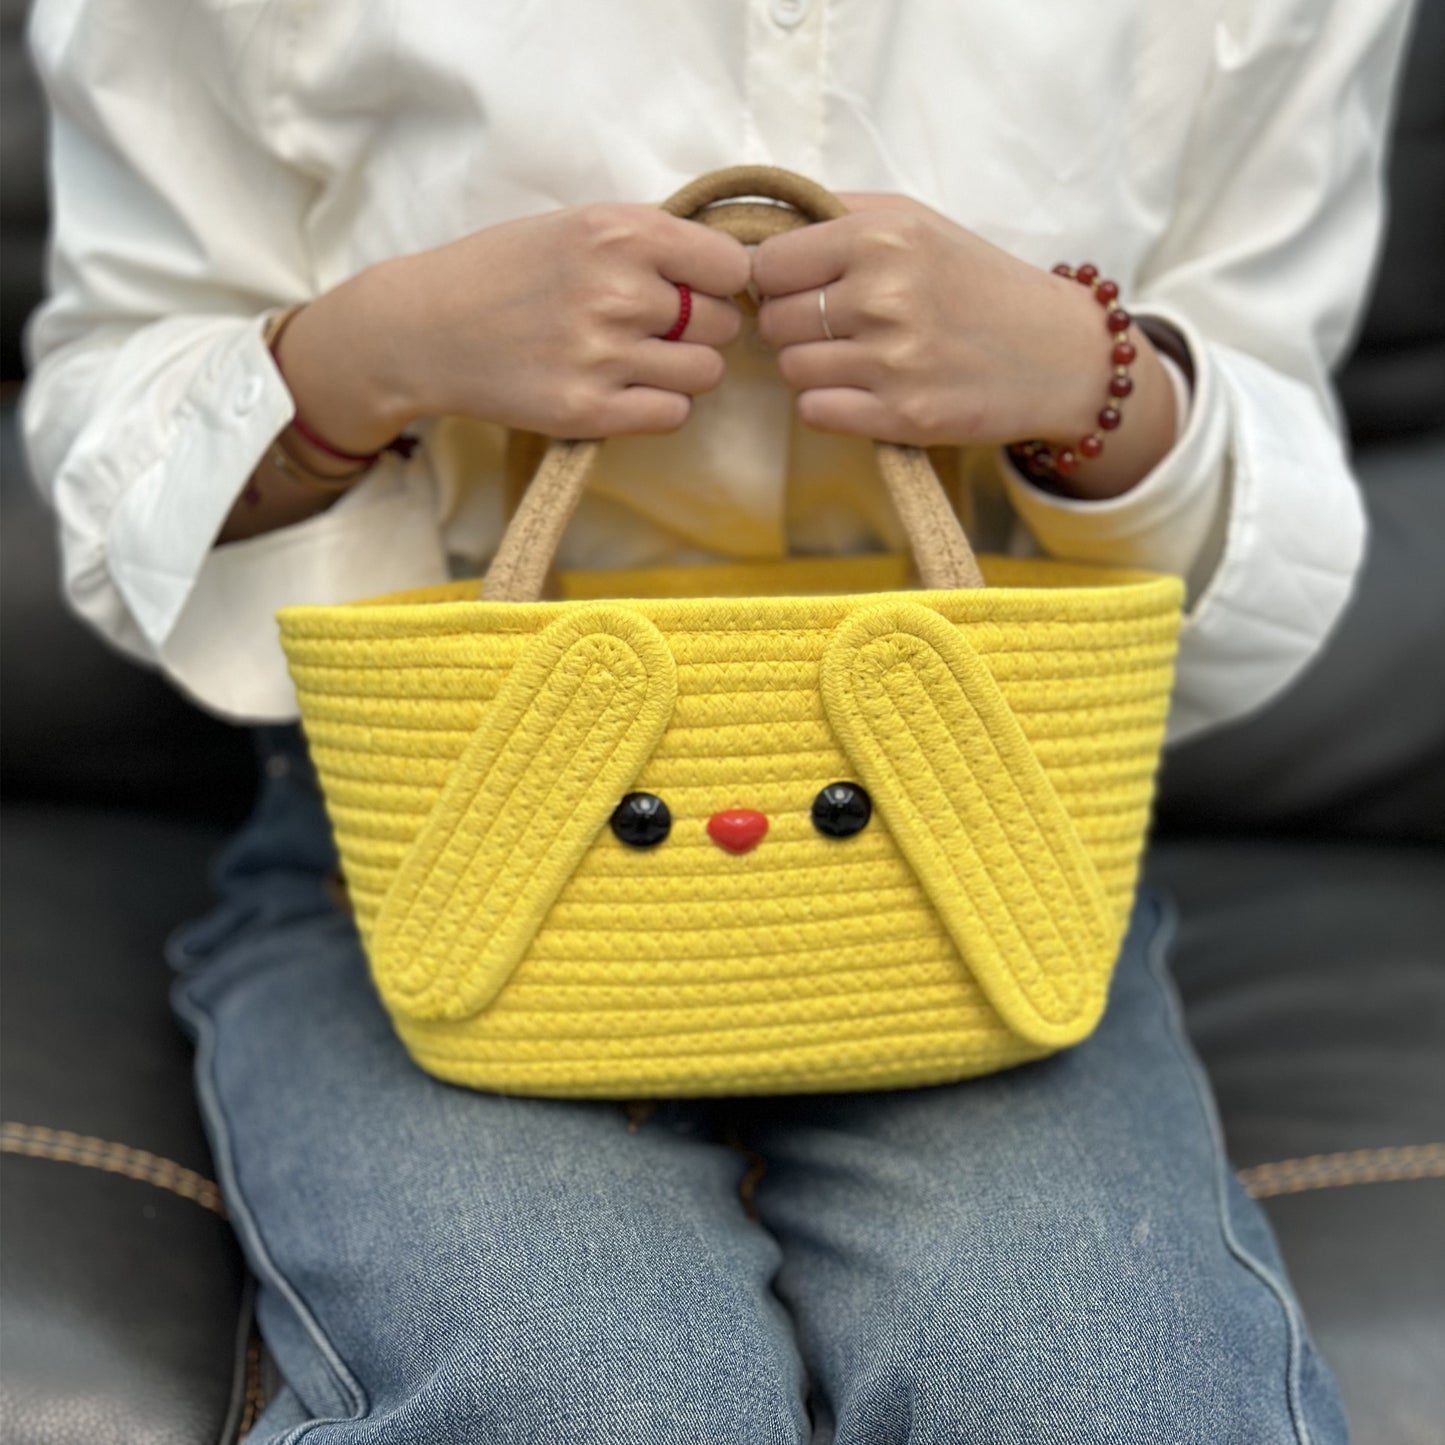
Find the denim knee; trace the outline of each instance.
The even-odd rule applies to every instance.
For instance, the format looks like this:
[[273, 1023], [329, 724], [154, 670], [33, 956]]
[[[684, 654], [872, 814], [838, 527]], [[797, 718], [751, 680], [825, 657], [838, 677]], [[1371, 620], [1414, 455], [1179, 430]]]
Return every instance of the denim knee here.
[[800, 1387], [757, 1322], [723, 1307], [705, 1322], [661, 1298], [610, 1301], [601, 1306], [574, 1293], [574, 1308], [559, 1314], [560, 1295], [488, 1283], [484, 1294], [450, 1288], [437, 1300], [437, 1317], [415, 1331], [389, 1330], [390, 1357], [374, 1354], [364, 1386], [368, 1397], [364, 1411], [353, 1419], [320, 1419], [275, 1437], [276, 1445], [410, 1445], [423, 1440], [429, 1445], [639, 1445], [800, 1445], [808, 1438]]
[[609, 1445], [623, 1440], [641, 1445], [800, 1445], [799, 1421], [784, 1391], [784, 1382], [751, 1370], [741, 1376], [724, 1368], [714, 1344], [693, 1333], [686, 1321], [652, 1319], [645, 1334], [630, 1338], [590, 1339], [569, 1350], [548, 1350], [545, 1322], [538, 1321], [525, 1342], [480, 1332], [425, 1385], [434, 1398], [426, 1414], [455, 1420], [457, 1445], [546, 1444], [562, 1440]]
[[1135, 1362], [1125, 1365], [1111, 1378], [1082, 1381], [1063, 1375], [1043, 1386], [1011, 1376], [1007, 1363], [970, 1359], [965, 1372], [942, 1354], [910, 1363], [894, 1360], [868, 1372], [842, 1406], [834, 1439], [838, 1445], [954, 1445], [977, 1440], [1002, 1445], [1207, 1445], [1343, 1445], [1344, 1435], [1300, 1434], [1281, 1393], [1255, 1407], [1212, 1409], [1213, 1385], [1205, 1366], [1194, 1388], [1163, 1396]]
[[806, 1438], [800, 1411], [794, 1409], [782, 1389], [718, 1377], [715, 1361], [681, 1336], [653, 1342], [642, 1352], [627, 1342], [592, 1341], [584, 1350], [555, 1356], [539, 1367], [541, 1353], [532, 1347], [518, 1358], [506, 1340], [478, 1334], [427, 1365], [401, 1394], [390, 1394], [357, 1419], [314, 1422], [279, 1437], [278, 1445], [294, 1439], [307, 1445], [488, 1445], [620, 1445], [801, 1445]]
[[[836, 1445], [953, 1445], [976, 1440], [1001, 1445], [1243, 1445], [1344, 1445], [1345, 1430], [1309, 1342], [1294, 1336], [1272, 1297], [1259, 1300], [1266, 1327], [1217, 1300], [1213, 1307], [1197, 1296], [1199, 1280], [1150, 1279], [1147, 1262], [1136, 1259], [1123, 1289], [1111, 1290], [1098, 1278], [1112, 1267], [1099, 1261], [1083, 1261], [1075, 1289], [1056, 1281], [1016, 1279], [988, 1300], [919, 1299], [869, 1336], [841, 1398], [835, 1402]], [[1048, 1299], [1030, 1286], [1052, 1284]]]

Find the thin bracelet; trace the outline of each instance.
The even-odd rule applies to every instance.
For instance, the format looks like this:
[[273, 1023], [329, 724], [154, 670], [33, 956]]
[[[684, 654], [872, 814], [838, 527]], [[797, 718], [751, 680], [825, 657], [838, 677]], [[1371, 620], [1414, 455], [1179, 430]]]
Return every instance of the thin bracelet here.
[[266, 457], [270, 464], [293, 481], [308, 488], [329, 492], [345, 492], [371, 469], [373, 464], [368, 463], [350, 472], [333, 477], [312, 471], [287, 452], [279, 436], [272, 444]]
[[[270, 458], [281, 471], [306, 485], [319, 486], [326, 490], [343, 490], [361, 477], [388, 452], [409, 460], [420, 441], [415, 435], [402, 433], [374, 452], [362, 454], [346, 451], [331, 444], [308, 427], [296, 411], [288, 425], [307, 444], [332, 458], [357, 464], [356, 470], [337, 477], [328, 477], [307, 468], [283, 449], [278, 438]], [[278, 353], [279, 344], [286, 328], [307, 303], [298, 303], [272, 314], [264, 328], [263, 339], [278, 370], [285, 380]]]
[[337, 460], [363, 464], [367, 466], [374, 465], [385, 453], [393, 453], [405, 459], [410, 458], [418, 443], [418, 438], [409, 434], [400, 434], [375, 452], [363, 454], [352, 453], [338, 448], [324, 440], [307, 426], [298, 415], [293, 416], [290, 426], [306, 442], [319, 451]]

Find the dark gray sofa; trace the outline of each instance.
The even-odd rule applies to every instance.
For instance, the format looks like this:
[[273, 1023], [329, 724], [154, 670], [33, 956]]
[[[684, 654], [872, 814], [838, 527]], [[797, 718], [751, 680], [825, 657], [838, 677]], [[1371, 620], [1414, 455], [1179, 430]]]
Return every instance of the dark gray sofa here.
[[[1445, 763], [1445, 94], [1445, 0], [1421, 6], [1394, 161], [1391, 239], [1365, 336], [1342, 381], [1374, 529], [1361, 593], [1330, 647], [1296, 688], [1266, 712], [1169, 757], [1149, 872], [1176, 897], [1181, 920], [1173, 958], [1194, 1036], [1215, 1084], [1233, 1157], [1250, 1189], [1265, 1199], [1316, 1334], [1341, 1379], [1359, 1445], [1436, 1445], [1445, 1435]], [[208, 1151], [191, 1098], [189, 1048], [169, 1014], [162, 942], [171, 926], [205, 906], [207, 859], [250, 804], [250, 739], [191, 710], [154, 678], [112, 656], [61, 609], [50, 528], [22, 473], [9, 401], [0, 420], [4, 673], [0, 704], [3, 1074], [0, 1078], [0, 1434], [15, 1445], [87, 1441], [163, 1445], [239, 1439], [268, 1388], [266, 1362], [251, 1332], [248, 1279], [211, 1183]], [[15, 327], [32, 298], [42, 198], [20, 109], [16, 29], [24, 6], [5, 0], [5, 361], [16, 376]]]

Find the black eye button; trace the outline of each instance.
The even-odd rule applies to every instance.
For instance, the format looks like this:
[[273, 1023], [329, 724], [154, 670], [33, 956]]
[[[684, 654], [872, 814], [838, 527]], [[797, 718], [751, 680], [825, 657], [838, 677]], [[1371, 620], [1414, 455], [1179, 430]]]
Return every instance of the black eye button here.
[[667, 838], [671, 827], [671, 813], [661, 798], [648, 793], [634, 792], [626, 795], [611, 814], [610, 825], [614, 834], [622, 843], [635, 848], [655, 847]]
[[872, 806], [870, 796], [862, 786], [849, 782], [837, 782], [822, 789], [814, 800], [811, 811], [812, 821], [819, 832], [829, 837], [846, 838], [859, 833], [867, 824], [871, 816]]

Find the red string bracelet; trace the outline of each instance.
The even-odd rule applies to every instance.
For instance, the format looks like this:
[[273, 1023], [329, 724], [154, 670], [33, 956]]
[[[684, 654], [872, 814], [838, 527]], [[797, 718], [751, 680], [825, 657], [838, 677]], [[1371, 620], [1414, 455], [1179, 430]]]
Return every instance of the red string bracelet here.
[[1048, 482], [1073, 473], [1081, 461], [1098, 457], [1105, 447], [1102, 433], [1115, 430], [1122, 421], [1121, 404], [1135, 389], [1129, 370], [1137, 355], [1137, 349], [1125, 336], [1133, 318], [1118, 302], [1118, 286], [1114, 281], [1100, 278], [1096, 266], [1087, 262], [1076, 270], [1061, 262], [1053, 268], [1054, 273], [1090, 287], [1095, 299], [1105, 309], [1105, 324], [1111, 340], [1111, 359], [1114, 371], [1108, 386], [1108, 398], [1096, 417], [1098, 430], [1083, 436], [1074, 447], [1055, 448], [1045, 441], [1033, 440], [1012, 444], [1006, 450], [1032, 480]]
[[[372, 453], [354, 453], [338, 448], [321, 437], [305, 424], [297, 412], [290, 422], [291, 429], [310, 446], [336, 460], [355, 464], [356, 470], [341, 478], [328, 478], [323, 480], [345, 484], [356, 480], [388, 452], [408, 460], [419, 444], [419, 438], [412, 434], [402, 433]], [[278, 349], [283, 334], [302, 306], [297, 304], [275, 315], [267, 328], [265, 340], [277, 369], [281, 371]]]
[[374, 465], [384, 454], [393, 453], [405, 459], [410, 457], [419, 443], [419, 438], [410, 434], [401, 434], [375, 452], [364, 454], [352, 453], [336, 447], [323, 439], [309, 428], [297, 414], [292, 417], [291, 427], [304, 441], [317, 450], [337, 460], [367, 466]]

